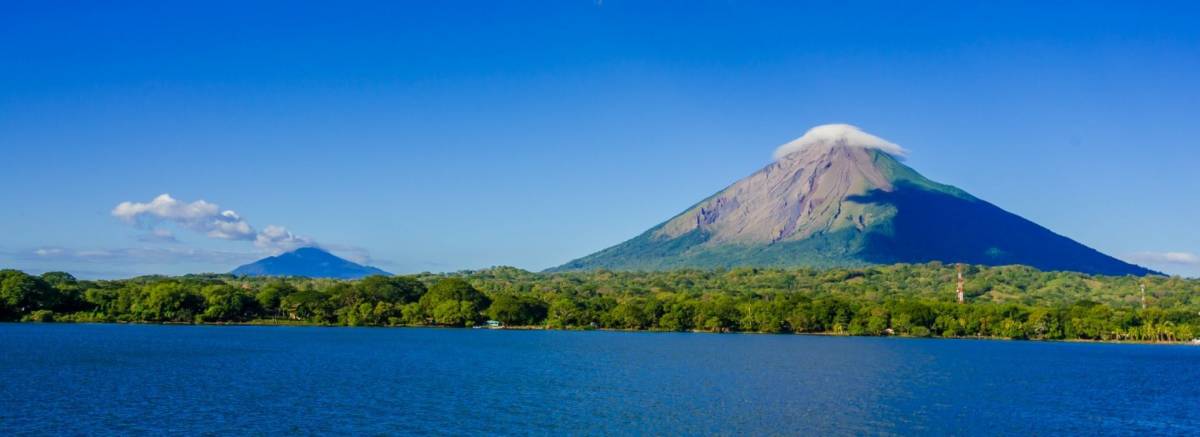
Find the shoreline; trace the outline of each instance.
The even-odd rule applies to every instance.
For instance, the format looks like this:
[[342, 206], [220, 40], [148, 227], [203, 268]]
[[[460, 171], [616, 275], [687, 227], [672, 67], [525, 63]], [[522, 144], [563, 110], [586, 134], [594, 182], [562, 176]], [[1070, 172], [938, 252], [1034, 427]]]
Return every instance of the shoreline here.
[[499, 327], [475, 326], [471, 327], [426, 325], [349, 325], [323, 324], [299, 321], [263, 319], [244, 322], [158, 322], [136, 321], [131, 322], [113, 321], [87, 321], [83, 322], [67, 321], [40, 322], [34, 321], [18, 321], [0, 322], [0, 324], [54, 324], [141, 325], [178, 326], [197, 326], [298, 327], [325, 328], [367, 328], [378, 329], [401, 328], [470, 330], [475, 329], [498, 331], [548, 331], [581, 332], [588, 331], [661, 334], [668, 333], [684, 334], [783, 335], [830, 337], [888, 338], [905, 339], [956, 340], [974, 340], [1020, 342], [1050, 342], [1096, 344], [1150, 345], [1175, 346], [1200, 346], [1200, 341], [1193, 340], [1177, 341], [1109, 340], [1077, 339], [1024, 339], [997, 337], [961, 336], [950, 337], [936, 336], [888, 335], [855, 335], [831, 332], [773, 332], [736, 331], [720, 332], [698, 330], [676, 331], [643, 329], [595, 328], [551, 328], [544, 326], [507, 326]]

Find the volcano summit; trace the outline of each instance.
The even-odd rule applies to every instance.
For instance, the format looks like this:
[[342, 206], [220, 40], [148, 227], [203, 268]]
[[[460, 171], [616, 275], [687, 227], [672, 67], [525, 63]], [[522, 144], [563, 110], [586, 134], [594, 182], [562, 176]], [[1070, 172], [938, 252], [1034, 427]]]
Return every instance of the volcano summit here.
[[901, 162], [906, 151], [897, 145], [847, 124], [816, 126], [801, 137], [776, 149], [774, 162], [633, 239], [551, 269], [555, 271], [596, 269], [647, 270], [748, 266], [767, 267], [809, 266], [830, 267], [939, 261], [991, 265], [1023, 264], [1045, 270], [1061, 270], [1110, 275], [1143, 275], [1155, 272], [1110, 257], [949, 185], [933, 182]]

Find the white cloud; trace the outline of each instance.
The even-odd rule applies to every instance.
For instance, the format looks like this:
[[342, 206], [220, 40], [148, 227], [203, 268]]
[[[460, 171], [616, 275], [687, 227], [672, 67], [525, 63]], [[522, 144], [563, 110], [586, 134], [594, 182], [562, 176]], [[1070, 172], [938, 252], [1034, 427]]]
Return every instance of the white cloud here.
[[42, 257], [53, 257], [59, 255], [63, 253], [63, 249], [59, 248], [39, 248], [33, 251], [35, 256]]
[[216, 239], [246, 241], [253, 241], [257, 247], [273, 253], [293, 250], [300, 247], [317, 245], [315, 241], [308, 237], [294, 234], [283, 227], [275, 225], [267, 225], [262, 231], [258, 231], [233, 210], [221, 210], [218, 205], [202, 200], [191, 202], [184, 202], [164, 193], [145, 203], [128, 201], [119, 203], [112, 211], [112, 215], [127, 223], [148, 230], [139, 240], [146, 242], [176, 242], [174, 234], [160, 226], [169, 223]]
[[908, 154], [907, 150], [898, 145], [876, 136], [863, 131], [855, 126], [847, 124], [827, 124], [811, 128], [802, 136], [777, 148], [773, 155], [776, 160], [791, 154], [808, 148], [842, 146], [877, 149], [901, 159]]
[[295, 235], [284, 227], [273, 225], [269, 225], [256, 235], [255, 245], [261, 248], [277, 252], [290, 251], [301, 247], [312, 246], [316, 244], [311, 238]]
[[1141, 263], [1162, 265], [1166, 264], [1188, 266], [1200, 266], [1200, 255], [1187, 252], [1140, 252], [1128, 256], [1129, 260], [1136, 263]]
[[112, 215], [128, 223], [151, 229], [151, 233], [158, 233], [156, 226], [163, 222], [170, 222], [213, 238], [229, 240], [254, 240], [256, 235], [253, 228], [235, 212], [231, 210], [220, 211], [218, 205], [201, 200], [189, 203], [182, 202], [166, 194], [161, 194], [148, 203], [131, 202], [127, 201], [119, 204], [112, 210]]

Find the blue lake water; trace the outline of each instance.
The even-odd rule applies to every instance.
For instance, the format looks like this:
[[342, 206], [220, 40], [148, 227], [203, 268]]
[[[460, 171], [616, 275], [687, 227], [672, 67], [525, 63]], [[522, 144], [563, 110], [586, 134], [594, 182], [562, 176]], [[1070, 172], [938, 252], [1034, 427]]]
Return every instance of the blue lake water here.
[[801, 336], [417, 329], [108, 325], [0, 324], [0, 434], [259, 434], [292, 433], [349, 434], [691, 434], [1134, 434], [1200, 434], [1200, 347]]

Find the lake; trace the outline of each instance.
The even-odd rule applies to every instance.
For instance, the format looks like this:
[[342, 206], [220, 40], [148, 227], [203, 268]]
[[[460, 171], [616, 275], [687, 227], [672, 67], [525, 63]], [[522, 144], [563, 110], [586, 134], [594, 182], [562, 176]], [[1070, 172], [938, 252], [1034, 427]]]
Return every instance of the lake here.
[[26, 324], [0, 324], [0, 434], [273, 434], [277, 433], [506, 435], [617, 434], [769, 434], [1200, 434], [1200, 347], [1173, 346], [765, 335], [473, 330], [462, 329]]

